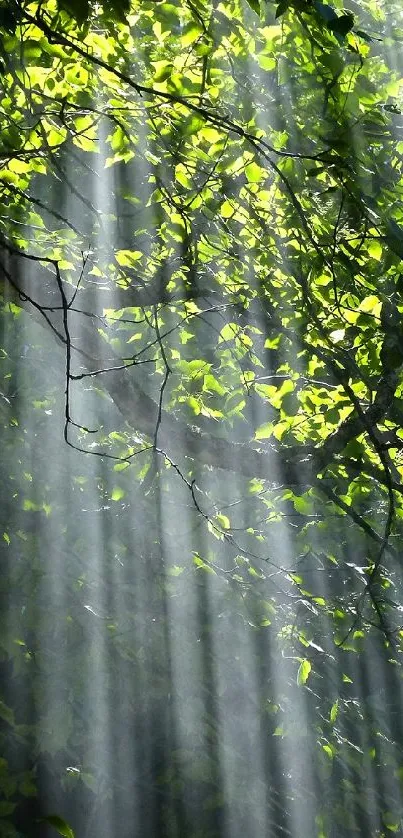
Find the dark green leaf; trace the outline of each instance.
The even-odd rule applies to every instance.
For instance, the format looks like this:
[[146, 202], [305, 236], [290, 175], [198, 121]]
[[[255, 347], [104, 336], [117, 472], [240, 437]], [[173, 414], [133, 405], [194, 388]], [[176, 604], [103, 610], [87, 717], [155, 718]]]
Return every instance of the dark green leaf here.
[[328, 22], [328, 28], [335, 34], [339, 35], [344, 36], [351, 30], [354, 24], [354, 15], [348, 13]]
[[357, 35], [367, 42], [369, 43], [373, 41], [373, 38], [366, 33], [362, 30], [355, 30]]
[[47, 823], [55, 828], [58, 833], [66, 838], [75, 838], [74, 833], [70, 826], [66, 822], [64, 819], [57, 815], [50, 815], [42, 819], [38, 822]]
[[3, 801], [4, 802], [0, 802], [0, 817], [4, 817], [9, 815], [13, 813], [15, 809], [17, 804], [15, 802]]
[[380, 42], [383, 40], [369, 35], [364, 31], [360, 29], [356, 29], [358, 30], [355, 30], [355, 34], [356, 34], [364, 40], [369, 43], [374, 41], [378, 41]]
[[67, 12], [75, 19], [78, 24], [84, 23], [88, 18], [90, 9], [89, 4], [89, 0], [58, 0], [58, 4], [59, 8]]
[[280, 17], [288, 10], [289, 6], [289, 0], [281, 0], [276, 9], [275, 19], [276, 18], [277, 19]]
[[6, 7], [0, 7], [0, 28], [5, 30], [7, 32], [11, 33], [15, 32], [16, 27], [17, 23], [17, 17], [14, 11]]
[[258, 15], [260, 15], [260, 0], [247, 0], [247, 2], [251, 9]]
[[103, 0], [102, 4], [104, 13], [110, 20], [114, 18], [118, 21], [124, 22], [130, 10], [130, 0]]
[[385, 237], [386, 241], [389, 246], [399, 257], [403, 259], [403, 229], [392, 219], [386, 223], [387, 233]]
[[331, 21], [337, 18], [336, 13], [332, 6], [323, 3], [318, 0], [315, 0], [314, 5], [315, 8], [323, 20], [327, 22]]

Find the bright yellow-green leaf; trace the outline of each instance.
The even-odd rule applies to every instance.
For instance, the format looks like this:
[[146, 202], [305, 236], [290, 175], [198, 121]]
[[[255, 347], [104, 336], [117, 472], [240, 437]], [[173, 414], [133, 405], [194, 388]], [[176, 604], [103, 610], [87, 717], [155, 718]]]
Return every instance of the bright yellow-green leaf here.
[[339, 703], [337, 698], [336, 700], [332, 706], [330, 712], [330, 721], [333, 725], [336, 720], [338, 715]]
[[245, 167], [245, 174], [248, 181], [252, 183], [257, 183], [261, 181], [267, 177], [267, 173], [265, 169], [261, 168], [258, 164], [253, 161]]
[[175, 180], [183, 186], [183, 187], [188, 188], [190, 187], [191, 183], [190, 179], [187, 173], [186, 168], [183, 163], [179, 163], [175, 168]]
[[216, 575], [216, 571], [199, 556], [196, 553], [193, 558], [193, 562], [194, 564], [197, 568], [202, 570], [213, 575]]
[[222, 203], [220, 210], [220, 214], [224, 219], [229, 218], [234, 215], [235, 211], [235, 209], [232, 205], [228, 200], [227, 200]]
[[224, 395], [226, 391], [225, 387], [210, 373], [204, 376], [203, 391], [210, 392], [215, 392], [220, 395]]
[[218, 524], [224, 529], [230, 529], [230, 522], [229, 518], [225, 515], [221, 513], [220, 513], [215, 516], [215, 517]]
[[113, 488], [111, 495], [111, 500], [115, 501], [119, 501], [120, 500], [126, 495], [125, 491], [120, 487], [117, 486]]
[[201, 406], [198, 400], [193, 396], [189, 396], [186, 401], [189, 406], [195, 415], [199, 415], [201, 411]]
[[261, 68], [267, 71], [273, 71], [276, 67], [276, 61], [274, 57], [267, 55], [261, 54], [257, 56], [257, 60]]
[[298, 670], [297, 677], [297, 684], [300, 686], [305, 685], [307, 681], [310, 674], [312, 668], [311, 664], [309, 660], [305, 659], [301, 663]]
[[370, 256], [378, 261], [380, 261], [382, 257], [382, 246], [378, 240], [375, 239], [368, 242], [367, 247], [368, 252]]
[[119, 265], [123, 266], [132, 266], [136, 262], [142, 257], [142, 251], [120, 250], [115, 253], [115, 258]]
[[273, 432], [274, 425], [273, 422], [268, 422], [258, 427], [255, 434], [255, 439], [257, 440], [266, 439], [270, 438]]
[[208, 127], [204, 127], [199, 133], [200, 137], [210, 143], [214, 144], [221, 140], [223, 136], [222, 132], [220, 132], [214, 128]]

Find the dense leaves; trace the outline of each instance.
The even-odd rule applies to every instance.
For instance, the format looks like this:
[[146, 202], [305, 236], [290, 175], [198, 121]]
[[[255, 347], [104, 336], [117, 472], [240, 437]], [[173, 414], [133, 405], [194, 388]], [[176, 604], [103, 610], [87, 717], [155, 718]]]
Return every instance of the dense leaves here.
[[[400, 51], [399, 4], [295, 2], [85, 2], [49, 0], [0, 6], [0, 228], [2, 291], [3, 552], [1, 662], [8, 684], [0, 704], [2, 759], [0, 763], [0, 836], [43, 835], [46, 823], [64, 835], [102, 836], [145, 834], [152, 836], [282, 835], [323, 836], [402, 834], [403, 824], [400, 700], [403, 401], [402, 284], [403, 233]], [[105, 708], [113, 708], [114, 719], [105, 733]]]

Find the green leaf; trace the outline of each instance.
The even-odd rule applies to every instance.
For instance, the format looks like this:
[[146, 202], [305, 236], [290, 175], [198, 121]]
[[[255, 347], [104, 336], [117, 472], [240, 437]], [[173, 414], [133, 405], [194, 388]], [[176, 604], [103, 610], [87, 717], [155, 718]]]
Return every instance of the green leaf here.
[[293, 503], [296, 511], [302, 515], [308, 515], [312, 514], [314, 508], [312, 502], [305, 496], [298, 496], [294, 498]]
[[313, 4], [315, 8], [324, 21], [328, 22], [333, 20], [337, 18], [336, 13], [333, 7], [328, 4], [324, 4], [318, 0], [315, 0], [314, 4]]
[[121, 126], [119, 124], [110, 138], [110, 144], [113, 151], [118, 152], [123, 152], [127, 149], [128, 143], [128, 139]]
[[332, 706], [330, 712], [330, 721], [333, 725], [334, 724], [337, 718], [338, 714], [338, 711], [339, 703], [337, 698], [336, 700]]
[[247, 0], [247, 2], [251, 9], [258, 15], [260, 15], [260, 0]]
[[115, 255], [116, 260], [120, 266], [126, 267], [130, 267], [142, 257], [142, 252], [137, 250], [118, 250]]
[[374, 42], [372, 41], [377, 40], [379, 39], [375, 39], [369, 35], [364, 31], [360, 29], [356, 29], [358, 30], [355, 30], [355, 34], [357, 35], [365, 41], [369, 43]]
[[354, 22], [354, 14], [348, 13], [334, 19], [328, 22], [328, 28], [335, 34], [339, 35], [344, 36], [353, 28]]
[[117, 486], [113, 488], [111, 495], [111, 500], [115, 501], [119, 501], [120, 500], [126, 495], [125, 491], [120, 487]]
[[398, 832], [400, 828], [401, 822], [400, 818], [395, 814], [389, 811], [387, 811], [382, 813], [382, 820], [384, 825], [389, 831], [394, 832]]
[[219, 381], [210, 373], [204, 376], [203, 390], [209, 392], [214, 392], [220, 395], [224, 395], [226, 391], [225, 387], [223, 387]]
[[110, 19], [116, 18], [117, 21], [125, 22], [126, 18], [130, 11], [130, 0], [103, 0], [102, 4], [103, 8], [103, 13]]
[[233, 206], [230, 202], [226, 200], [221, 206], [220, 211], [221, 216], [225, 219], [229, 218], [234, 215], [235, 210]]
[[209, 574], [216, 575], [216, 571], [200, 557], [196, 554], [195, 554], [193, 558], [193, 562], [195, 566], [199, 569], [204, 571]]
[[292, 392], [286, 394], [283, 398], [281, 404], [281, 408], [284, 413], [289, 416], [293, 416], [297, 414], [299, 409], [300, 405], [297, 395]]
[[171, 76], [174, 68], [172, 62], [166, 60], [162, 60], [157, 62], [153, 62], [155, 70], [153, 78], [154, 83], [160, 83], [164, 81]]
[[4, 801], [5, 802], [0, 802], [0, 817], [5, 817], [13, 813], [17, 805], [17, 804], [12, 802]]
[[47, 823], [54, 827], [58, 833], [66, 838], [75, 838], [74, 833], [70, 826], [69, 826], [64, 819], [57, 815], [50, 815], [45, 817], [38, 820], [38, 822]]
[[387, 233], [385, 237], [387, 243], [393, 252], [403, 259], [403, 228], [398, 225], [392, 218], [386, 225]]
[[218, 525], [224, 529], [230, 529], [230, 522], [229, 518], [225, 515], [221, 513], [220, 513], [215, 516], [215, 520], [217, 521]]
[[246, 166], [245, 170], [245, 174], [248, 182], [252, 183], [256, 183], [266, 178], [266, 170], [257, 165], [253, 160], [251, 163]]
[[0, 717], [9, 724], [14, 726], [15, 722], [14, 715], [14, 711], [5, 704], [4, 702], [0, 700]]
[[78, 24], [84, 23], [87, 19], [89, 15], [90, 6], [89, 5], [89, 0], [58, 0], [58, 4], [59, 8], [65, 10], [76, 20]]
[[371, 241], [369, 241], [367, 247], [369, 255], [375, 260], [380, 261], [382, 257], [382, 247], [378, 239], [374, 239]]
[[8, 8], [5, 6], [0, 8], [0, 28], [10, 33], [14, 33], [18, 22], [17, 16], [13, 10]]
[[301, 663], [298, 670], [297, 677], [297, 683], [299, 687], [306, 684], [312, 668], [311, 664], [309, 660], [305, 659]]
[[272, 422], [268, 422], [258, 427], [255, 434], [255, 440], [267, 439], [272, 436], [274, 426]]
[[277, 19], [283, 15], [288, 9], [290, 4], [290, 0], [281, 0], [276, 9], [275, 19], [276, 18]]
[[28, 773], [19, 784], [18, 788], [21, 794], [27, 797], [34, 797], [37, 793], [37, 788], [32, 777]]

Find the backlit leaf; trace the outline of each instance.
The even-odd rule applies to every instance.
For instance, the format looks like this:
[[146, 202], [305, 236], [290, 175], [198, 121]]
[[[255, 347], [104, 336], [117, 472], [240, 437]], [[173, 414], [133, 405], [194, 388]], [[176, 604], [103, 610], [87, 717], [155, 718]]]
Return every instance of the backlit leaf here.
[[300, 686], [305, 685], [307, 681], [311, 671], [312, 667], [310, 662], [306, 659], [301, 662], [298, 670], [297, 677], [297, 684]]

